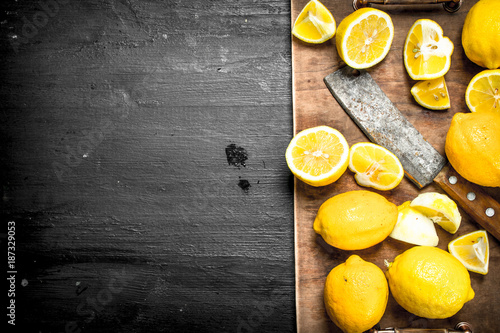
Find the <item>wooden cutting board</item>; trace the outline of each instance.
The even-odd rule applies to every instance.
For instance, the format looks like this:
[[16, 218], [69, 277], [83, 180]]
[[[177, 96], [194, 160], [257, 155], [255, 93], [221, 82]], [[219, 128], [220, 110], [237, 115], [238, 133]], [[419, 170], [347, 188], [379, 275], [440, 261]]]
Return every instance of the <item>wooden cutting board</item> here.
[[[469, 112], [466, 106], [464, 96], [466, 88], [471, 78], [482, 70], [466, 58], [460, 41], [463, 22], [470, 7], [478, 1], [465, 0], [463, 6], [457, 13], [451, 14], [445, 11], [441, 5], [413, 6], [383, 6], [375, 7], [390, 13], [395, 29], [395, 35], [390, 52], [382, 62], [369, 70], [375, 81], [408, 119], [439, 152], [444, 155], [445, 137], [453, 115], [457, 112]], [[341, 332], [327, 317], [323, 302], [323, 283], [330, 270], [347, 259], [353, 253], [379, 266], [385, 272], [384, 259], [392, 261], [396, 256], [412, 246], [389, 238], [377, 245], [362, 251], [344, 251], [329, 246], [313, 231], [312, 226], [317, 210], [324, 201], [337, 194], [352, 190], [365, 189], [357, 185], [352, 172], [348, 171], [335, 183], [325, 187], [315, 188], [295, 179], [295, 239], [297, 328], [299, 333], [310, 332]], [[320, 45], [307, 44], [292, 36], [293, 104], [295, 133], [307, 128], [320, 125], [328, 125], [342, 132], [350, 145], [368, 140], [335, 100], [323, 82], [323, 78], [338, 68], [341, 63], [335, 47], [335, 38]], [[455, 46], [450, 70], [445, 76], [452, 104], [451, 109], [444, 111], [430, 111], [419, 106], [410, 94], [410, 89], [415, 82], [409, 78], [404, 67], [402, 56], [404, 41], [411, 25], [419, 18], [429, 18], [440, 24], [446, 36], [452, 40]], [[381, 328], [392, 327], [451, 328], [461, 321], [467, 321], [473, 325], [475, 332], [497, 332], [500, 318], [500, 243], [490, 235], [490, 271], [486, 276], [470, 273], [476, 296], [453, 317], [441, 320], [433, 320], [417, 317], [401, 308], [390, 295], [386, 311], [379, 324]], [[376, 191], [397, 205], [414, 198], [420, 193], [431, 191], [444, 193], [438, 186], [431, 185], [419, 191], [406, 177], [399, 186], [390, 191]], [[460, 230], [453, 236], [436, 225], [439, 238], [438, 248], [446, 249], [449, 242], [457, 237], [481, 228], [461, 210], [463, 218]], [[324, 0], [323, 4], [331, 11], [338, 25], [344, 17], [353, 12], [352, 0]], [[291, 5], [292, 24], [308, 0], [292, 0]], [[500, 201], [500, 189], [485, 188], [494, 197]]]

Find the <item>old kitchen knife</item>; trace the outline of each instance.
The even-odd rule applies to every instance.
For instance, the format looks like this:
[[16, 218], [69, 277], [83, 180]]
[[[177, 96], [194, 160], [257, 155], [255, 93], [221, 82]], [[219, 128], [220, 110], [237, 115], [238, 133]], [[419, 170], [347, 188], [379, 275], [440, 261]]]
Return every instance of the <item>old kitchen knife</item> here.
[[327, 87], [338, 102], [371, 141], [387, 148], [399, 158], [404, 168], [406, 176], [421, 189], [434, 181], [446, 192], [477, 222], [499, 241], [500, 239], [500, 204], [485, 192], [481, 187], [467, 181], [459, 175], [439, 152], [431, 145], [401, 113], [389, 99], [366, 70], [355, 70], [346, 66], [323, 78]]

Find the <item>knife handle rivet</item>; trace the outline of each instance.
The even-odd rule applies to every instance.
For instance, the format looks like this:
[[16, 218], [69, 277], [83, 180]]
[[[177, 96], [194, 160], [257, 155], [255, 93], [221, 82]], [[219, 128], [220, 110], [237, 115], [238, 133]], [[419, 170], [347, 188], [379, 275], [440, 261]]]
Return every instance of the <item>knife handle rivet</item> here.
[[458, 180], [456, 176], [450, 176], [449, 179], [449, 183], [453, 185], [457, 183]]
[[485, 212], [485, 214], [489, 217], [493, 217], [495, 213], [495, 210], [492, 208], [487, 208]]
[[476, 194], [474, 192], [471, 192], [467, 193], [467, 199], [470, 201], [472, 201], [476, 199]]

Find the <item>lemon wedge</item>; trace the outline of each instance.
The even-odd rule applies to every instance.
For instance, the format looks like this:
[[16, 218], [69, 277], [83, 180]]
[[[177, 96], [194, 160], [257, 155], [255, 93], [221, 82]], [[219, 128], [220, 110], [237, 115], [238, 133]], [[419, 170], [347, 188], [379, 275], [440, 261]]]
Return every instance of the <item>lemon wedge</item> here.
[[495, 111], [500, 113], [500, 70], [486, 70], [479, 73], [472, 78], [466, 90], [466, 103], [471, 112]]
[[301, 131], [290, 141], [285, 154], [288, 166], [292, 173], [299, 179], [312, 186], [324, 186], [335, 182], [346, 170], [348, 165], [349, 147], [345, 137], [337, 130], [327, 126], [318, 126]]
[[458, 230], [461, 222], [461, 215], [455, 202], [446, 195], [435, 192], [427, 192], [419, 195], [416, 198], [412, 200], [410, 206], [420, 211], [434, 222], [441, 226], [446, 231], [453, 234]]
[[389, 236], [392, 238], [411, 244], [429, 246], [437, 246], [439, 241], [434, 224], [431, 220], [419, 211], [411, 207], [410, 206], [410, 200], [398, 206], [398, 220], [393, 230]]
[[419, 104], [424, 107], [428, 109], [435, 110], [442, 110], [450, 108], [450, 101], [448, 92], [444, 76], [436, 79], [421, 81], [417, 82], [411, 89], [411, 93], [417, 102]]
[[451, 56], [455, 47], [449, 38], [443, 36], [443, 31], [440, 25], [434, 21], [427, 19], [418, 19], [412, 26], [409, 31], [405, 41], [403, 57], [405, 67], [410, 77], [415, 80], [429, 80], [444, 76], [448, 72], [451, 62]]
[[489, 257], [489, 244], [486, 230], [479, 230], [464, 235], [452, 241], [448, 245], [449, 252], [461, 262], [470, 271], [485, 275], [488, 273]]
[[347, 65], [353, 68], [359, 69], [372, 67], [383, 60], [389, 52], [394, 36], [394, 28], [392, 20], [388, 14], [378, 9], [368, 7], [357, 10], [346, 17], [342, 20], [337, 29], [336, 44], [338, 54]]
[[307, 3], [298, 16], [293, 26], [292, 34], [304, 42], [317, 44], [322, 43], [334, 37], [336, 30], [336, 23], [334, 18], [330, 11], [320, 2], [316, 0], [312, 0]]
[[374, 188], [380, 190], [389, 190], [395, 188], [401, 181], [404, 176], [404, 170], [398, 158], [391, 152], [385, 148], [376, 144], [367, 142], [355, 143], [350, 149], [349, 160], [349, 169], [355, 173], [355, 180], [360, 185]]

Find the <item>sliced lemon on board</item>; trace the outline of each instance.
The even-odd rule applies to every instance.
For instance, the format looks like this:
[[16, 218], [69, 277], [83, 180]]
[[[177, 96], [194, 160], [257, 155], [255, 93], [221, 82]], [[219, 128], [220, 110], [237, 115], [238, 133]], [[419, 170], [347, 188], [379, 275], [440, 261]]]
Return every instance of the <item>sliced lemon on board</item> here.
[[299, 179], [308, 184], [314, 186], [324, 186], [335, 182], [346, 170], [348, 165], [349, 147], [345, 137], [336, 129], [326, 126], [318, 126], [301, 131], [291, 140], [286, 151], [286, 158], [287, 164], [292, 173]]
[[471, 112], [495, 111], [500, 113], [500, 70], [496, 69], [497, 70], [486, 70], [481, 72], [472, 78], [466, 90], [465, 99], [466, 97], [466, 103]]
[[399, 160], [395, 155], [385, 148], [376, 144], [367, 142], [355, 143], [350, 149], [349, 158], [349, 169], [355, 173], [355, 180], [360, 185], [374, 188], [380, 190], [389, 190], [395, 188], [401, 181], [404, 175], [404, 170]]
[[453, 234], [458, 230], [461, 222], [461, 215], [455, 202], [446, 195], [435, 192], [427, 192], [418, 195], [415, 199], [412, 200], [410, 206], [420, 211], [434, 222], [441, 226], [446, 231]]
[[320, 2], [316, 0], [312, 0], [307, 3], [298, 16], [293, 26], [292, 34], [303, 41], [310, 43], [318, 44], [330, 39], [335, 35], [336, 29], [336, 23], [334, 18], [330, 11]]
[[390, 16], [386, 13], [380, 10], [373, 8], [362, 8], [352, 13], [343, 19], [339, 25], [337, 30], [336, 43], [338, 54], [347, 65], [353, 68], [359, 69], [371, 67], [383, 60], [389, 52], [394, 36], [394, 27]]
[[488, 273], [489, 257], [489, 244], [486, 230], [479, 230], [464, 235], [452, 241], [448, 245], [449, 252], [461, 262], [470, 271], [485, 275]]
[[428, 109], [435, 110], [442, 110], [450, 108], [450, 101], [446, 84], [444, 77], [439, 78], [430, 80], [418, 81], [411, 89], [411, 93], [417, 102], [419, 104], [424, 107]]
[[411, 244], [427, 246], [437, 246], [439, 241], [434, 224], [431, 220], [419, 211], [411, 207], [410, 206], [410, 200], [398, 206], [398, 219], [394, 228], [389, 236], [392, 238]]
[[445, 75], [450, 68], [451, 58], [454, 48], [453, 44], [449, 38], [443, 36], [443, 31], [439, 24], [434, 21], [427, 19], [419, 19], [413, 24], [408, 33], [405, 43], [403, 57], [405, 67], [410, 77], [415, 80], [428, 80], [437, 78]]

